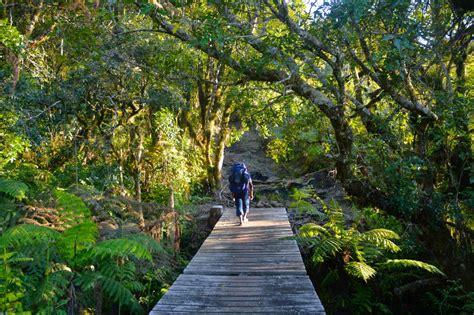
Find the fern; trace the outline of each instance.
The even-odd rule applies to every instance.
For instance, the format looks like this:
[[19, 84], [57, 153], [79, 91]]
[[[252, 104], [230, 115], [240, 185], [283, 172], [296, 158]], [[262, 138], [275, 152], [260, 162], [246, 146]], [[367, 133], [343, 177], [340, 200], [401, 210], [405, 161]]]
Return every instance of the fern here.
[[430, 264], [415, 260], [405, 259], [395, 259], [393, 260], [388, 260], [383, 263], [379, 264], [381, 267], [390, 268], [406, 268], [413, 267], [420, 268], [431, 273], [435, 273], [440, 275], [445, 276], [445, 275], [441, 270], [434, 266]]
[[0, 191], [13, 199], [19, 200], [20, 201], [26, 198], [26, 194], [28, 190], [28, 186], [22, 182], [10, 179], [4, 178], [0, 178]]
[[91, 212], [80, 198], [74, 195], [63, 190], [58, 189], [54, 192], [57, 199], [57, 207], [60, 208], [60, 215], [62, 220], [66, 226], [72, 226], [81, 223], [85, 220], [91, 218]]
[[34, 259], [27, 257], [21, 257], [20, 253], [16, 252], [17, 251], [7, 252], [5, 248], [0, 254], [0, 270], [5, 269], [10, 265], [19, 263], [28, 262], [32, 261]]
[[69, 285], [73, 274], [67, 270], [60, 270], [48, 274], [48, 276], [43, 278], [38, 287], [37, 287], [33, 296], [35, 303], [39, 305], [43, 304], [45, 306], [42, 306], [43, 312], [39, 313], [52, 313], [51, 309], [53, 306], [61, 303], [61, 301], [67, 301], [65, 297]]
[[18, 252], [7, 252], [5, 248], [0, 255], [0, 307], [3, 312], [15, 314], [22, 310], [23, 307], [21, 301], [24, 296], [25, 288], [24, 290], [23, 273], [21, 269], [15, 268], [11, 265], [31, 261], [31, 258], [19, 257]]
[[368, 237], [378, 238], [391, 239], [400, 239], [400, 237], [398, 234], [391, 230], [385, 229], [372, 229], [372, 230], [364, 232], [363, 234]]
[[66, 259], [71, 259], [76, 256], [77, 253], [84, 249], [88, 248], [92, 245], [95, 244], [98, 232], [97, 226], [91, 221], [86, 221], [82, 223], [74, 226], [64, 231], [58, 241], [59, 249], [63, 254]]
[[400, 247], [389, 239], [399, 239], [398, 234], [390, 230], [384, 229], [374, 229], [360, 234], [360, 237], [364, 240], [371, 243], [380, 248], [394, 252], [400, 251]]
[[332, 200], [329, 203], [329, 205], [326, 209], [326, 213], [329, 219], [329, 222], [340, 227], [344, 226], [345, 222], [344, 214], [342, 209], [336, 201]]
[[6, 231], [3, 236], [0, 237], [0, 248], [17, 247], [43, 242], [52, 242], [56, 240], [60, 235], [60, 233], [46, 227], [36, 225], [26, 224], [22, 224], [11, 228]]
[[137, 234], [128, 235], [127, 238], [131, 240], [133, 240], [141, 244], [152, 254], [160, 254], [167, 255], [168, 253], [164, 247], [158, 242], [153, 238], [147, 235], [141, 233], [137, 233]]
[[115, 257], [132, 256], [138, 259], [143, 259], [147, 260], [152, 261], [152, 257], [150, 253], [145, 246], [138, 242], [134, 240], [122, 238], [114, 239], [103, 241], [96, 245], [92, 250], [91, 255], [94, 257], [104, 258], [107, 257]]
[[9, 199], [5, 197], [1, 196], [0, 197], [0, 231], [2, 231], [7, 228], [11, 226], [15, 225], [16, 221], [20, 216], [19, 210], [18, 212], [17, 210], [17, 206]]
[[83, 271], [80, 275], [74, 279], [74, 284], [80, 287], [85, 292], [93, 290], [96, 282], [100, 281], [99, 280], [103, 275], [99, 273], [94, 269], [96, 268], [90, 268], [93, 270], [87, 270]]
[[314, 250], [312, 258], [313, 262], [323, 262], [327, 257], [334, 256], [340, 251], [341, 251], [341, 241], [334, 238], [326, 238], [328, 239], [324, 239], [317, 243], [317, 245]]
[[142, 310], [138, 302], [135, 298], [132, 292], [127, 288], [119, 281], [108, 277], [102, 277], [98, 279], [104, 291], [109, 297], [115, 301], [120, 303], [120, 305], [125, 305], [130, 307], [133, 309], [138, 309]]
[[344, 268], [347, 273], [355, 277], [363, 279], [366, 282], [371, 278], [375, 276], [376, 272], [376, 270], [367, 264], [363, 262], [354, 261], [346, 264]]
[[326, 236], [330, 237], [331, 235], [329, 231], [325, 228], [324, 227], [317, 224], [311, 223], [309, 223], [304, 225], [299, 229], [301, 238], [302, 237], [314, 237], [320, 235]]

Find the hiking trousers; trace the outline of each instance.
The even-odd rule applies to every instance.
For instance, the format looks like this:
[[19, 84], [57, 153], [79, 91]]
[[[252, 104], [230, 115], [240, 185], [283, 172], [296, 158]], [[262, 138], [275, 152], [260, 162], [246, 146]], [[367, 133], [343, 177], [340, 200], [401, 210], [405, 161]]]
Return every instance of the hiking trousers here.
[[236, 216], [240, 216], [243, 215], [248, 212], [250, 203], [249, 192], [245, 192], [241, 194], [235, 194], [234, 196], [235, 200], [236, 212]]

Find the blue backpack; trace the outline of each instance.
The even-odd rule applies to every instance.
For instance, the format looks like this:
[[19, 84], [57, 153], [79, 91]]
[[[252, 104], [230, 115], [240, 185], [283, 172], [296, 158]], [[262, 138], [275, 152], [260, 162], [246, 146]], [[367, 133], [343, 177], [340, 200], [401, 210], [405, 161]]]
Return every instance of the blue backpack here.
[[237, 194], [242, 194], [247, 190], [250, 178], [250, 176], [244, 163], [237, 163], [235, 164], [234, 164], [231, 170], [231, 174], [229, 177], [229, 187], [231, 192]]

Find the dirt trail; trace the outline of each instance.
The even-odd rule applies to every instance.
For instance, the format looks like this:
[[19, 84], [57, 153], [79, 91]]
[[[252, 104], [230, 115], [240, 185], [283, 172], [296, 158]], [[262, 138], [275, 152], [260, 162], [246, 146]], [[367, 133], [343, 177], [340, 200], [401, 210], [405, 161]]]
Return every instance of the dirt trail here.
[[225, 185], [231, 166], [237, 162], [244, 162], [251, 173], [254, 180], [259, 181], [274, 181], [278, 180], [282, 177], [286, 176], [288, 172], [278, 165], [270, 158], [266, 154], [266, 146], [262, 137], [254, 129], [244, 134], [240, 141], [225, 150], [224, 171], [224, 176], [223, 181]]

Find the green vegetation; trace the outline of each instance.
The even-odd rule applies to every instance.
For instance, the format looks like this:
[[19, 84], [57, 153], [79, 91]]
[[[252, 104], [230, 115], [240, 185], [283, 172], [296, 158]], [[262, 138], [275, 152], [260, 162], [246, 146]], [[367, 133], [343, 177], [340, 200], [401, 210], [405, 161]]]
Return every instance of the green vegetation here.
[[[146, 313], [165, 291], [206, 234], [193, 217], [199, 203], [220, 190], [225, 148], [238, 141], [245, 131], [255, 127], [267, 141], [267, 153], [295, 177], [324, 169], [334, 175], [349, 199], [350, 207], [317, 196], [326, 194], [328, 189], [310, 189], [293, 192], [294, 205], [305, 224], [298, 235], [319, 293], [329, 313], [471, 314], [473, 310], [474, 165], [473, 37], [473, 8], [468, 1], [429, 0], [253, 1], [68, 1], [6, 0], [0, 3], [0, 308], [2, 312], [58, 314], [93, 313]], [[270, 200], [283, 203], [285, 194], [268, 192]]]

